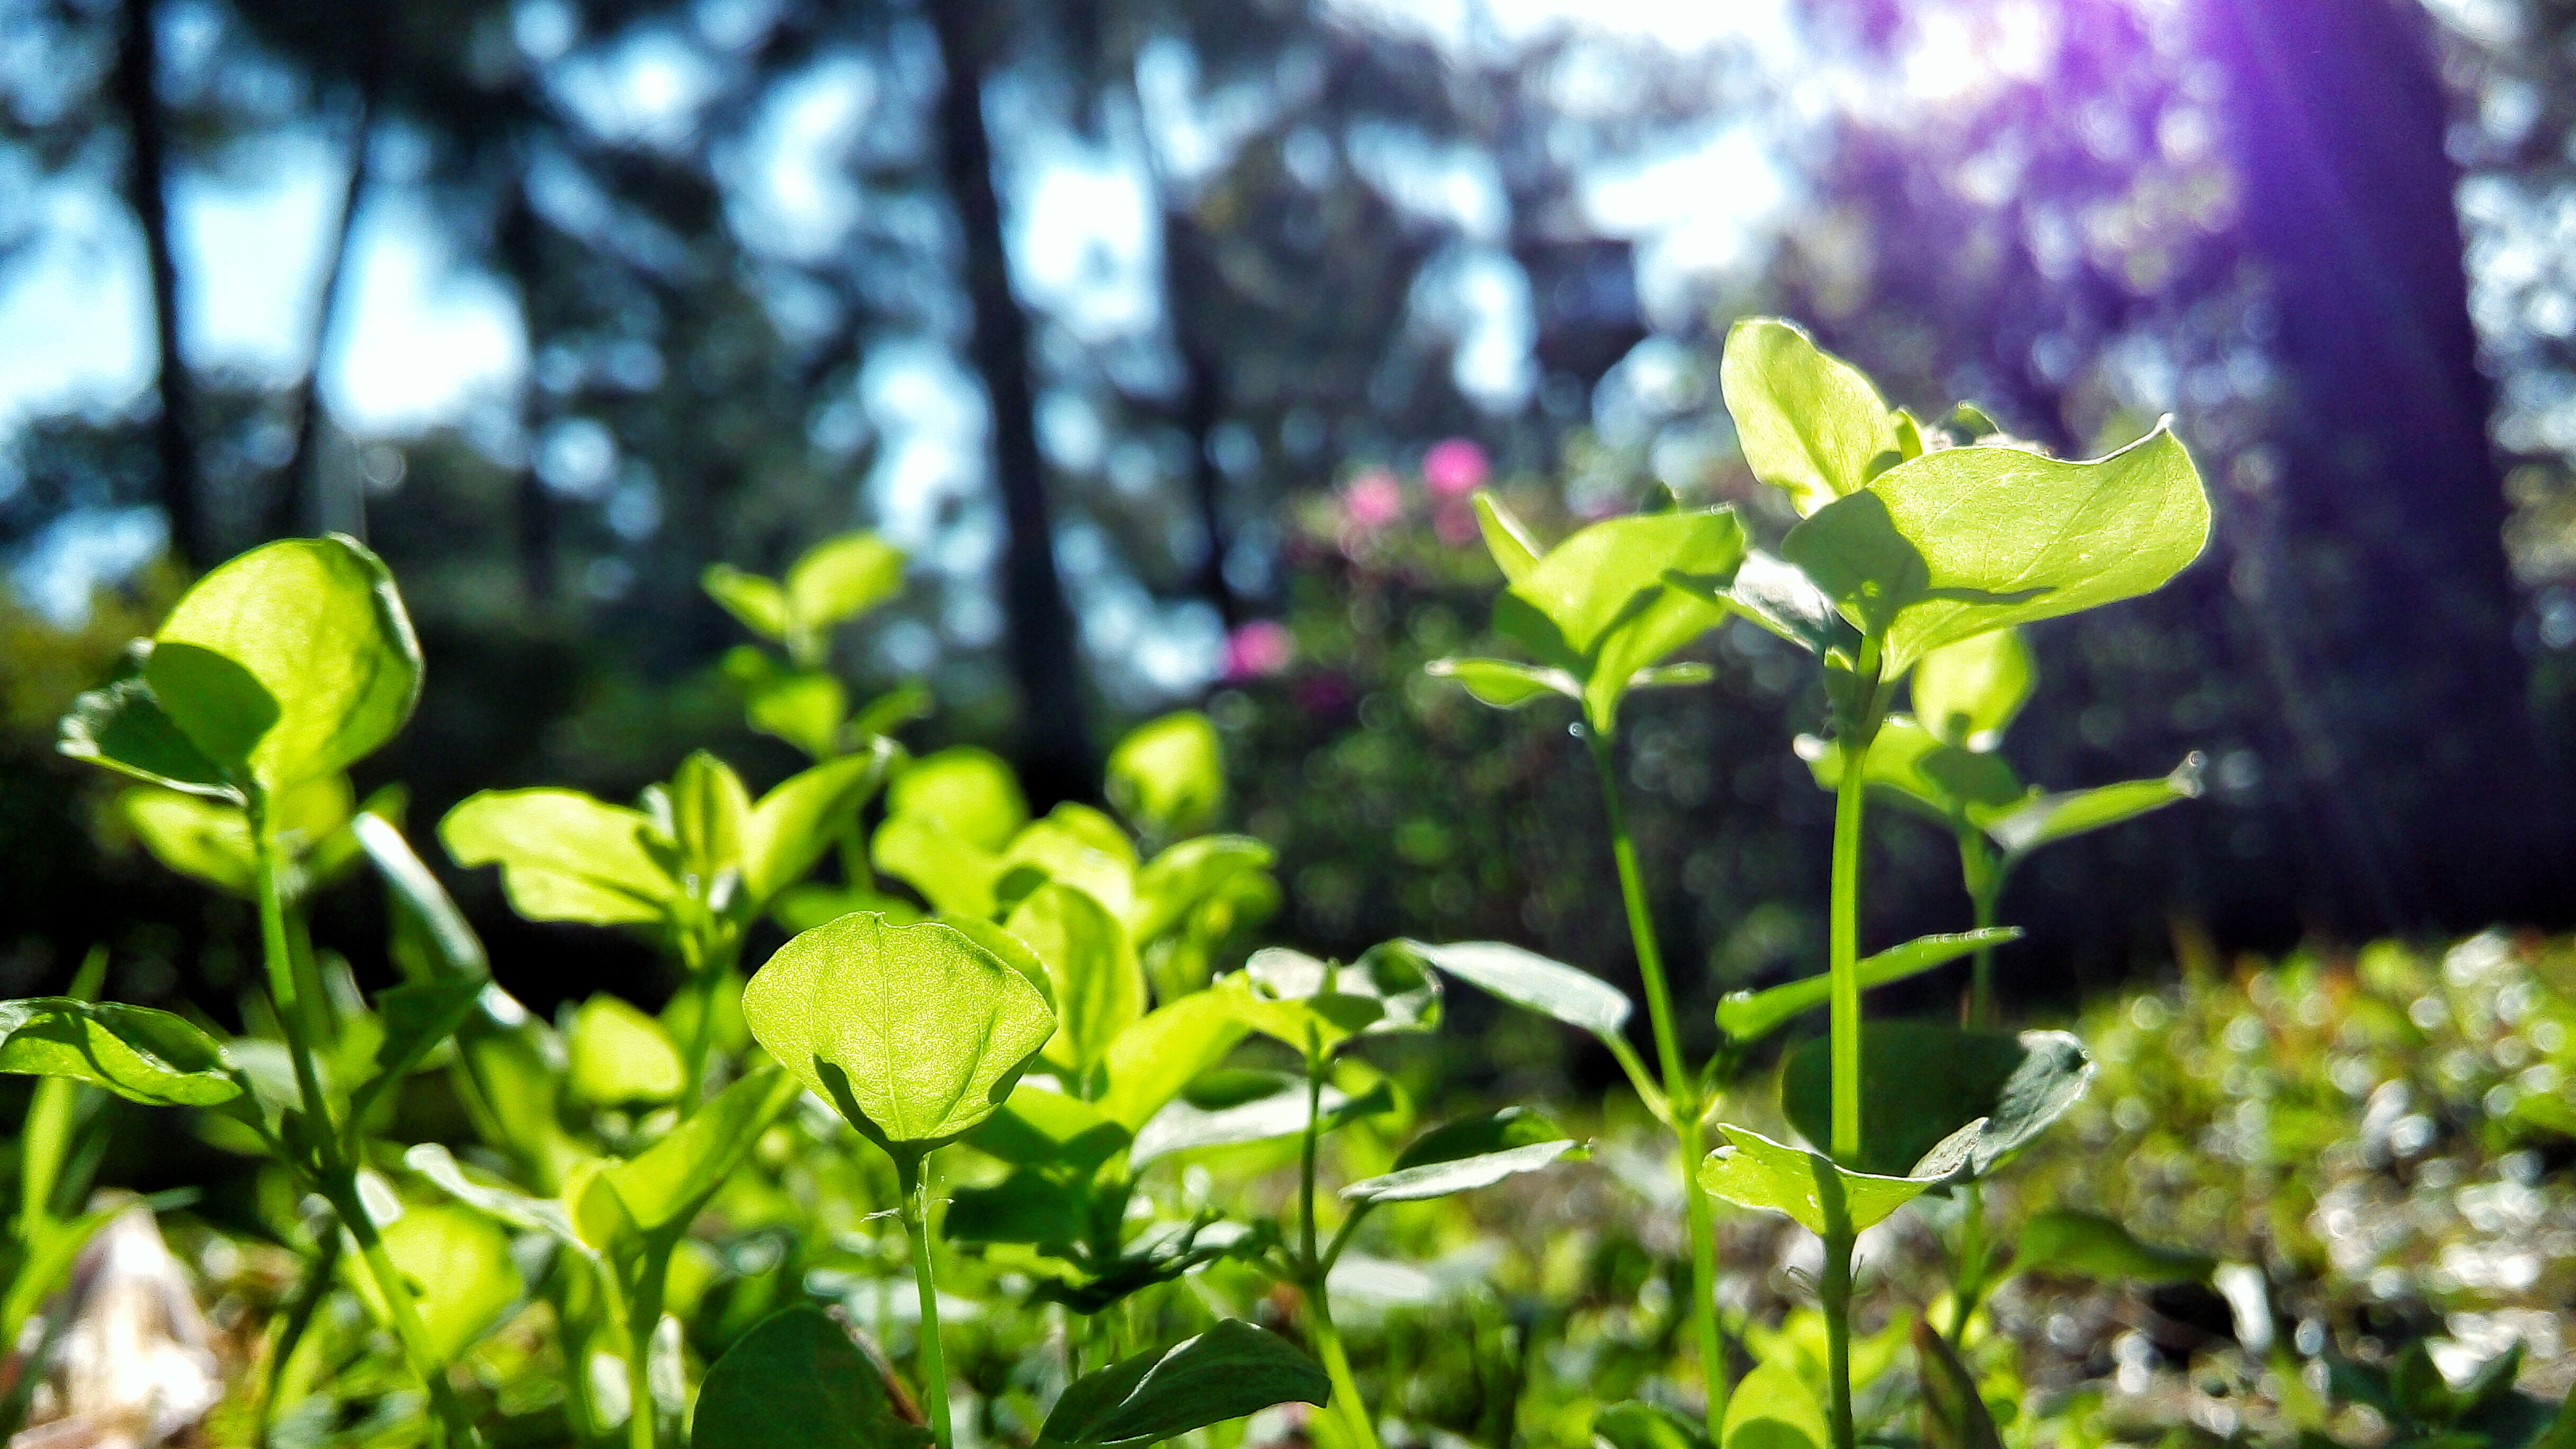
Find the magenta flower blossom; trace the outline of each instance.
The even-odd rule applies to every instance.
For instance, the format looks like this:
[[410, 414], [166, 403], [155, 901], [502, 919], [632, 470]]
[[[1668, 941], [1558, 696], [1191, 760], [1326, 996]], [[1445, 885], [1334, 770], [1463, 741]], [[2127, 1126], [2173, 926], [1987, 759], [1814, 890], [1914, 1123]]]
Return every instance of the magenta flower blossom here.
[[1490, 478], [1490, 465], [1485, 451], [1473, 440], [1455, 436], [1434, 444], [1425, 453], [1421, 469], [1425, 482], [1435, 496], [1446, 498], [1460, 497], [1483, 485]]
[[1227, 639], [1225, 677], [1231, 681], [1272, 676], [1283, 672], [1294, 657], [1295, 643], [1291, 631], [1278, 620], [1253, 620], [1237, 627]]

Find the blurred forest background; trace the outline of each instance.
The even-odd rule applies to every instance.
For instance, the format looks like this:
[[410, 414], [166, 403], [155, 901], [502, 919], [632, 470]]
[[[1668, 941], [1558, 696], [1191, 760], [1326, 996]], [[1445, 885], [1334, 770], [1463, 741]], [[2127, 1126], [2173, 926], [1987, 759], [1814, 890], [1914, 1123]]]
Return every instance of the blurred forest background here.
[[[249, 921], [134, 850], [87, 772], [52, 755], [53, 720], [185, 576], [263, 538], [330, 528], [362, 534], [398, 571], [430, 664], [422, 712], [360, 784], [408, 781], [416, 832], [474, 787], [559, 782], [624, 797], [706, 742], [765, 784], [794, 756], [746, 729], [718, 659], [741, 635], [697, 586], [710, 561], [772, 571], [831, 532], [875, 528], [912, 555], [906, 595], [837, 643], [858, 693], [922, 677], [940, 701], [907, 742], [987, 742], [1020, 762], [1037, 801], [1096, 795], [1098, 752], [1134, 720], [1201, 703], [1227, 732], [1237, 825], [1282, 849], [1280, 939], [1344, 955], [1387, 935], [1509, 938], [1618, 977], [1630, 970], [1590, 780], [1558, 714], [1487, 712], [1419, 668], [1475, 643], [1496, 588], [1462, 498], [1489, 479], [1556, 531], [1657, 497], [1740, 504], [1769, 541], [1790, 518], [1743, 470], [1713, 379], [1726, 323], [1752, 311], [1794, 316], [1924, 414], [1972, 398], [2019, 436], [2089, 456], [2175, 415], [2219, 504], [2213, 553], [2156, 599], [2038, 630], [2043, 690], [2007, 748], [2027, 779], [2073, 788], [2208, 758], [2206, 798], [2043, 859], [2003, 908], [2035, 934], [2004, 961], [2011, 985], [2060, 1001], [2173, 955], [2574, 917], [2568, 779], [2576, 753], [2576, 5], [2562, 0], [846, 0], [0, 0], [0, 989], [39, 990], [105, 938], [126, 999], [230, 995]], [[1823, 717], [1812, 670], [1747, 626], [1711, 641], [1718, 683], [1637, 703], [1627, 742], [1639, 833], [1688, 996], [1819, 967], [1827, 804], [1785, 742]], [[660, 991], [644, 948], [514, 920], [487, 881], [457, 881], [523, 994]], [[1948, 839], [1884, 818], [1870, 939], [1964, 923]]]

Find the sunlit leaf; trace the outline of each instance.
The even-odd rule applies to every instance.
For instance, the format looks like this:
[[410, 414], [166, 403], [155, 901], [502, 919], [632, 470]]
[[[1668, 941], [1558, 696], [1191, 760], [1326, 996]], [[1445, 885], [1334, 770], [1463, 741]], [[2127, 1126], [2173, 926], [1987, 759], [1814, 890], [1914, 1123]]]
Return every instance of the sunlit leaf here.
[[1998, 629], [1931, 651], [1918, 662], [1911, 677], [1913, 714], [1931, 734], [1945, 744], [1980, 751], [1991, 750], [2032, 693], [2036, 682], [2035, 666], [2028, 648], [2015, 629]]
[[1645, 1401], [1629, 1400], [1596, 1409], [1591, 1422], [1592, 1445], [1597, 1449], [1709, 1449], [1704, 1428], [1666, 1406]]
[[[1760, 1040], [1797, 1015], [1825, 1004], [1830, 994], [1830, 974], [1819, 974], [1755, 992], [1739, 991], [1722, 998], [1715, 1012], [1718, 1026], [1739, 1043]], [[1983, 949], [2020, 939], [2023, 932], [2015, 927], [1998, 927], [1925, 936], [1863, 959], [1856, 970], [1864, 989], [1903, 980]]]
[[2182, 443], [2161, 427], [2147, 437], [2097, 462], [2067, 462], [2014, 448], [1974, 447], [1937, 450], [1905, 463], [1815, 513], [1787, 535], [1782, 552], [1832, 596], [1855, 627], [1884, 637], [1882, 674], [1893, 679], [1931, 650], [1986, 632], [2083, 610], [2155, 590], [2198, 556], [2209, 534], [2210, 505]]
[[1241, 1011], [1249, 983], [1230, 978], [1216, 986], [1158, 1007], [1118, 1034], [1105, 1055], [1106, 1087], [1097, 1104], [1102, 1114], [1133, 1132], [1181, 1093], [1188, 1083], [1223, 1059], [1250, 1031]]
[[525, 1231], [542, 1232], [584, 1256], [595, 1256], [595, 1250], [579, 1236], [564, 1205], [555, 1199], [532, 1196], [507, 1185], [487, 1182], [469, 1175], [444, 1146], [432, 1142], [413, 1146], [404, 1155], [406, 1165], [457, 1200], [497, 1221]]
[[1184, 1099], [1168, 1102], [1137, 1130], [1130, 1152], [1130, 1163], [1138, 1169], [1178, 1153], [1279, 1139], [1304, 1133], [1310, 1121], [1320, 1122], [1319, 1132], [1329, 1132], [1347, 1123], [1391, 1110], [1396, 1104], [1391, 1090], [1383, 1081], [1356, 1097], [1330, 1085], [1311, 1095], [1303, 1080], [1282, 1076], [1266, 1095], [1205, 1107]]
[[915, 888], [937, 912], [964, 917], [988, 918], [998, 911], [997, 888], [1005, 866], [1001, 857], [954, 832], [935, 817], [920, 814], [892, 813], [879, 825], [871, 840], [871, 858], [876, 869]]
[[1624, 994], [1591, 974], [1503, 942], [1466, 942], [1435, 945], [1408, 940], [1388, 943], [1388, 949], [1410, 949], [1440, 970], [1517, 1006], [1604, 1038], [1622, 1034], [1634, 1008]]
[[[381, 1231], [384, 1250], [413, 1293], [426, 1348], [441, 1362], [455, 1360], [493, 1328], [524, 1291], [526, 1285], [509, 1251], [509, 1237], [488, 1217], [455, 1205], [411, 1206]], [[382, 1322], [388, 1312], [372, 1276], [356, 1268], [354, 1258], [345, 1260], [347, 1281]]]
[[691, 1419], [689, 1444], [695, 1449], [925, 1449], [933, 1437], [889, 1390], [886, 1371], [857, 1346], [846, 1330], [818, 1309], [799, 1306], [777, 1313], [753, 1326], [707, 1372]]
[[1087, 1175], [1129, 1144], [1132, 1132], [1091, 1103], [1024, 1079], [999, 1110], [971, 1132], [966, 1141], [983, 1153], [1017, 1166], [1065, 1166]]
[[142, 673], [160, 707], [205, 757], [273, 795], [312, 778], [340, 773], [385, 743], [407, 720], [419, 693], [422, 669], [419, 647], [389, 572], [376, 556], [355, 540], [335, 534], [325, 538], [283, 540], [251, 550], [208, 572], [179, 599], [158, 632]]
[[2020, 856], [2057, 841], [2124, 822], [2202, 793], [2203, 757], [2195, 752], [2170, 774], [2158, 779], [2130, 781], [2084, 790], [2036, 796], [2006, 812], [1988, 817], [1984, 823], [1987, 832], [2009, 855]]
[[1781, 1212], [1821, 1236], [1837, 1226], [1853, 1234], [1878, 1224], [1916, 1196], [1954, 1177], [1965, 1164], [1972, 1134], [1964, 1132], [1939, 1147], [1907, 1175], [1868, 1174], [1841, 1168], [1823, 1154], [1787, 1145], [1733, 1124], [1718, 1124], [1716, 1131], [1725, 1141], [1704, 1159], [1698, 1171], [1699, 1185], [1718, 1198], [1742, 1207]]
[[1110, 802], [1147, 834], [1168, 838], [1201, 830], [1213, 821], [1225, 797], [1225, 777], [1221, 743], [1213, 723], [1202, 712], [1187, 710], [1168, 714], [1136, 727], [1113, 748], [1107, 763], [1107, 792]]
[[453, 975], [400, 984], [379, 994], [376, 1004], [384, 1035], [376, 1048], [373, 1077], [352, 1097], [351, 1116], [362, 1121], [373, 1103], [394, 1087], [467, 1020], [490, 983], [479, 976]]
[[1595, 522], [1561, 543], [1510, 586], [1496, 607], [1495, 628], [1537, 654], [1540, 663], [1562, 670], [1581, 681], [1587, 720], [1606, 732], [1615, 726], [1616, 704], [1636, 674], [1712, 628], [1725, 617], [1722, 607], [1666, 583], [1667, 574], [1680, 574], [1714, 587], [1730, 583], [1745, 552], [1741, 526], [1730, 509], [1632, 515]]
[[1583, 1144], [1568, 1138], [1551, 1121], [1518, 1107], [1449, 1124], [1424, 1135], [1401, 1153], [1390, 1172], [1348, 1184], [1340, 1195], [1347, 1201], [1372, 1203], [1426, 1200], [1490, 1186], [1507, 1178], [1589, 1155]]
[[[1122, 919], [1133, 910], [1136, 867], [1131, 843], [1105, 818], [1087, 807], [1068, 802], [1018, 832], [1003, 853], [996, 882], [997, 905], [1007, 909], [1044, 881], [1056, 881], [1088, 894], [1114, 918]], [[1100, 828], [1105, 825], [1111, 834], [1104, 839]]]
[[215, 1106], [239, 1097], [244, 1087], [223, 1047], [182, 1017], [152, 1008], [56, 997], [0, 1001], [0, 1072], [69, 1078], [102, 1087], [147, 1106]]
[[986, 851], [1001, 852], [1029, 818], [1025, 799], [1008, 765], [990, 752], [968, 746], [956, 746], [916, 759], [895, 774], [888, 787], [887, 810], [892, 817], [917, 817], [940, 822], [948, 831]]
[[837, 754], [848, 707], [846, 689], [836, 677], [822, 670], [783, 668], [758, 646], [740, 645], [727, 652], [723, 662], [724, 671], [744, 689], [746, 720], [753, 729], [784, 740], [818, 760]]
[[663, 1103], [679, 1097], [686, 1072], [678, 1050], [659, 1022], [617, 996], [600, 992], [590, 997], [575, 1014], [567, 1040], [571, 1060], [567, 1083], [579, 1098], [602, 1107]]
[[1249, 990], [1238, 1000], [1243, 1019], [1250, 1027], [1302, 1051], [1313, 1049], [1329, 1052], [1361, 1035], [1434, 1030], [1440, 1018], [1440, 985], [1419, 954], [1400, 943], [1370, 950], [1357, 961], [1342, 967], [1286, 948], [1267, 948], [1252, 955], [1243, 973]]
[[[1881, 798], [1950, 825], [2012, 808], [2030, 796], [2001, 755], [1977, 752], [1942, 741], [1910, 715], [1893, 714], [1886, 717], [1873, 739], [1864, 764], [1865, 779]], [[1796, 752], [1807, 761], [1820, 789], [1837, 789], [1843, 769], [1842, 751], [1831, 741], [1801, 735], [1795, 743]]]
[[782, 946], [746, 987], [742, 1008], [756, 1038], [805, 1086], [833, 1104], [864, 1134], [891, 1150], [925, 1151], [974, 1127], [1005, 1101], [1020, 1074], [1055, 1030], [1055, 1017], [1039, 987], [950, 925], [934, 922], [898, 927], [873, 914], [853, 914], [802, 934]]
[[1832, 1442], [1825, 1414], [1804, 1378], [1793, 1366], [1768, 1358], [1756, 1366], [1729, 1394], [1720, 1435], [1721, 1449], [1826, 1449]]
[[750, 827], [751, 801], [746, 787], [733, 769], [707, 751], [698, 750], [684, 759], [667, 787], [672, 835], [683, 879], [697, 882], [694, 894], [706, 899], [716, 897], [718, 877], [731, 873], [738, 878]]
[[598, 1178], [611, 1188], [633, 1224], [647, 1235], [681, 1233], [748, 1155], [767, 1126], [797, 1098], [799, 1081], [778, 1070], [762, 1069], [732, 1083], [638, 1157], [602, 1166]]
[[701, 575], [701, 587], [717, 603], [752, 632], [773, 641], [784, 641], [789, 627], [787, 595], [774, 580], [722, 563], [711, 564]]
[[615, 924], [658, 923], [681, 891], [666, 850], [653, 837], [653, 822], [640, 811], [608, 804], [573, 789], [536, 788], [480, 792], [459, 803], [442, 821], [438, 832], [451, 856], [464, 866], [500, 865], [505, 893], [518, 913], [533, 919]]
[[1276, 852], [1265, 843], [1247, 836], [1215, 835], [1182, 840], [1159, 853], [1138, 871], [1128, 925], [1140, 944], [1173, 929], [1192, 910], [1243, 876], [1265, 874], [1276, 859]]
[[[240, 806], [200, 794], [161, 788], [128, 790], [118, 801], [128, 823], [153, 856], [168, 868], [245, 899], [255, 896], [257, 863], [248, 816]], [[345, 776], [333, 775], [312, 779], [288, 790], [269, 805], [272, 833], [291, 857], [313, 847], [349, 823], [355, 802]]]
[[1140, 1445], [1160, 1441], [1289, 1402], [1325, 1405], [1331, 1389], [1324, 1371], [1287, 1340], [1239, 1319], [1223, 1319], [1206, 1332], [1166, 1349], [1143, 1353], [1084, 1376], [1065, 1390], [1039, 1431], [1040, 1445]]
[[900, 593], [907, 560], [903, 551], [868, 532], [852, 532], [828, 539], [809, 550], [790, 567], [783, 582], [788, 615], [797, 627], [817, 632], [862, 614]]
[[1053, 984], [1058, 1030], [1046, 1049], [1048, 1057], [1085, 1075], [1101, 1061], [1115, 1037], [1142, 1016], [1147, 1004], [1143, 973], [1123, 927], [1088, 893], [1053, 883], [1038, 887], [1016, 907], [1004, 927], [1029, 945], [1043, 963]]
[[1584, 694], [1579, 680], [1563, 669], [1487, 658], [1445, 658], [1431, 661], [1424, 669], [1430, 676], [1455, 680], [1480, 702], [1499, 708], [1514, 709], [1545, 697], [1558, 696], [1580, 703]]
[[1721, 388], [1748, 466], [1759, 480], [1784, 489], [1799, 514], [1807, 516], [1863, 486], [1880, 458], [1901, 453], [1895, 422], [1883, 397], [1862, 371], [1818, 348], [1801, 328], [1775, 318], [1738, 320], [1729, 330], [1721, 361]]
[[788, 778], [761, 797], [749, 816], [742, 855], [742, 879], [753, 903], [764, 903], [804, 875], [852, 822], [883, 780], [893, 749], [880, 740], [864, 752], [830, 759]]
[[1473, 495], [1473, 505], [1481, 535], [1494, 561], [1509, 583], [1517, 583], [1536, 567], [1541, 551], [1528, 531], [1491, 490], [1479, 488]]

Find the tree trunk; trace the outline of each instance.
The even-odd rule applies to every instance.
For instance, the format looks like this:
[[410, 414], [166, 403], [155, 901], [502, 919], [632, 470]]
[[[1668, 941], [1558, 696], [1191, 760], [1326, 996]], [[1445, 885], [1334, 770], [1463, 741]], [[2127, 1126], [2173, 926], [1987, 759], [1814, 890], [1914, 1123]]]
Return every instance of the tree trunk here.
[[2275, 497], [2255, 505], [2275, 522], [2271, 538], [2239, 539], [2238, 587], [2261, 620], [2278, 724], [2265, 779], [2300, 822], [2306, 879], [2298, 884], [2312, 924], [2352, 937], [2393, 928], [2563, 918], [2568, 910], [2564, 792], [2536, 742], [2523, 662], [2512, 640], [2517, 604], [2500, 536], [2507, 511], [2486, 430], [2490, 391], [2477, 366], [2454, 195], [2459, 177], [2443, 146], [2448, 117], [2422, 9], [2403, 0], [2203, 0], [2204, 41], [2228, 77], [2231, 138], [2244, 190], [2243, 236], [2268, 271], [2278, 324], [2274, 355], [2288, 376]]
[[340, 508], [324, 497], [319, 465], [321, 409], [319, 393], [321, 376], [344, 299], [347, 268], [355, 227], [369, 180], [376, 96], [381, 83], [381, 45], [371, 40], [361, 60], [346, 187], [316, 304], [307, 371], [297, 390], [295, 444], [270, 511], [268, 537], [286, 537], [333, 527], [365, 539], [365, 491], [362, 477]]
[[179, 332], [178, 276], [171, 240], [167, 195], [167, 133], [157, 91], [158, 58], [154, 0], [125, 0], [113, 89], [129, 134], [129, 199], [145, 241], [154, 305], [159, 413], [155, 433], [162, 505], [168, 522], [170, 550], [183, 566], [194, 571], [211, 565], [216, 551], [204, 512], [195, 439], [195, 396]]
[[1097, 794], [1097, 764], [1085, 723], [1084, 691], [1077, 644], [1054, 553], [1043, 463], [1036, 436], [1027, 320], [1013, 292], [983, 108], [983, 80], [1001, 18], [988, 0], [943, 0], [926, 8], [938, 38], [945, 79], [939, 110], [945, 183], [963, 233], [965, 282], [974, 315], [969, 352], [988, 396], [993, 464], [1006, 522], [1003, 592], [1010, 633], [1010, 653], [1025, 709], [1020, 759], [1025, 784], [1036, 807]]
[[[528, 455], [518, 467], [513, 493], [521, 585], [527, 600], [540, 603], [551, 600], [557, 591], [556, 532], [553, 505], [535, 463], [534, 380], [522, 381], [519, 407]], [[496, 250], [519, 292], [528, 357], [537, 357], [548, 329], [540, 308], [541, 222], [526, 191], [523, 168], [500, 205], [496, 229]]]
[[[1201, 587], [1229, 635], [1244, 622], [1244, 609], [1225, 571], [1233, 537], [1225, 511], [1225, 475], [1214, 455], [1213, 437], [1224, 416], [1224, 387], [1221, 358], [1195, 349], [1185, 351], [1187, 382], [1182, 409], [1183, 430], [1191, 444], [1193, 495], [1207, 543], [1200, 570]], [[1167, 287], [1166, 299], [1176, 299], [1175, 291]]]

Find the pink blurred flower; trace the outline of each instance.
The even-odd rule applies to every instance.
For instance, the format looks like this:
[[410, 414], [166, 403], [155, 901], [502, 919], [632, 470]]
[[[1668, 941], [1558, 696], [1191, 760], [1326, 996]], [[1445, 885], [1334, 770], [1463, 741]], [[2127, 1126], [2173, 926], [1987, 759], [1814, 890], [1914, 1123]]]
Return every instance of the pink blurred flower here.
[[1401, 482], [1393, 472], [1380, 466], [1363, 470], [1350, 479], [1343, 489], [1343, 510], [1348, 524], [1363, 532], [1372, 531], [1396, 520], [1403, 511]]
[[1454, 500], [1443, 503], [1434, 515], [1435, 532], [1442, 542], [1452, 546], [1463, 545], [1477, 538], [1479, 531], [1478, 521], [1471, 505]]
[[1464, 495], [1483, 485], [1490, 476], [1489, 460], [1480, 445], [1470, 439], [1453, 437], [1434, 444], [1425, 453], [1422, 465], [1423, 477], [1430, 490], [1438, 497], [1452, 498]]
[[1291, 631], [1277, 620], [1254, 620], [1237, 627], [1227, 638], [1226, 678], [1240, 680], [1274, 675], [1283, 672], [1295, 655], [1295, 643]]

